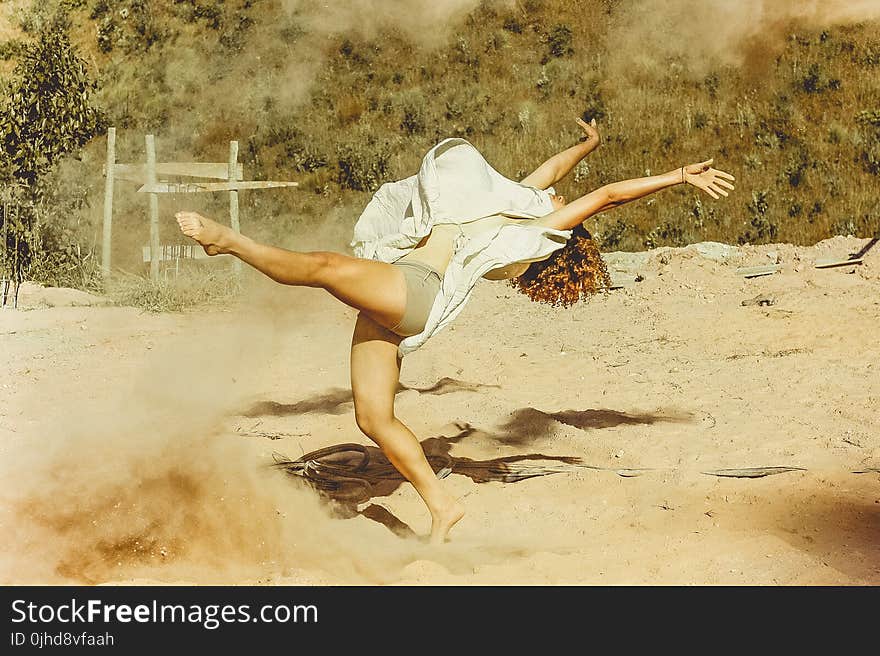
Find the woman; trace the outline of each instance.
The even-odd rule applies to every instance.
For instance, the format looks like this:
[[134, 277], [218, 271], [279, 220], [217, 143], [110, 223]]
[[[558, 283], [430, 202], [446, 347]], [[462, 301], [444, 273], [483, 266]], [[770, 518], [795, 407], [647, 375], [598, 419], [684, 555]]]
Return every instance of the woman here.
[[[381, 448], [391, 462], [419, 493], [432, 515], [431, 543], [440, 543], [464, 513], [462, 505], [445, 490], [431, 468], [416, 436], [393, 413], [402, 359], [448, 323], [461, 311], [478, 279], [512, 280], [534, 299], [566, 304], [597, 287], [583, 267], [559, 276], [558, 264], [576, 241], [582, 246], [587, 240], [573, 237], [587, 217], [677, 184], [692, 184], [715, 198], [728, 195], [734, 176], [711, 168], [712, 160], [684, 166], [669, 173], [608, 184], [567, 204], [551, 188], [600, 143], [596, 125], [578, 121], [586, 139], [548, 160], [518, 184], [498, 174], [466, 140], [446, 139], [426, 154], [418, 174], [398, 182], [385, 184], [376, 193], [355, 226], [354, 257], [332, 252], [296, 252], [258, 243], [194, 212], [179, 212], [176, 216], [182, 233], [201, 244], [208, 255], [232, 254], [281, 284], [321, 287], [359, 312], [351, 345], [351, 381], [357, 426]], [[578, 279], [563, 280], [560, 293], [540, 293], [546, 281], [573, 276]]]

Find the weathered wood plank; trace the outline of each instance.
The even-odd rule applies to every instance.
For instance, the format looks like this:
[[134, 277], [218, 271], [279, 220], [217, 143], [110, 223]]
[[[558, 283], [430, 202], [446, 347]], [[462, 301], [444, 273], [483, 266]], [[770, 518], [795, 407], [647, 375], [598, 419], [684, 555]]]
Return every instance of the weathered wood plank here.
[[780, 466], [741, 468], [715, 470], [702, 472], [703, 474], [718, 477], [741, 478], [758, 478], [796, 471], [806, 471], [806, 469], [798, 467]]
[[[150, 268], [151, 280], [158, 283], [159, 277], [159, 261], [156, 256], [159, 250], [159, 231], [158, 208], [158, 196], [154, 193], [150, 193], [149, 200], [150, 240], [152, 257], [150, 263]], [[146, 176], [147, 182], [151, 184], [156, 182], [156, 152], [154, 135], [150, 134], [145, 135], [146, 161]]]
[[783, 264], [772, 264], [768, 265], [765, 265], [749, 267], [741, 267], [736, 270], [736, 274], [744, 277], [749, 278], [772, 274], [779, 271], [783, 268]]
[[[232, 189], [229, 193], [230, 221], [231, 227], [236, 233], [240, 233], [239, 210], [239, 205], [238, 190]], [[235, 174], [237, 166], [239, 143], [238, 141], [230, 141], [229, 159], [228, 168], [229, 173], [228, 182], [236, 182], [238, 179]], [[241, 260], [235, 259], [233, 265], [233, 269], [236, 276], [241, 275]]]
[[263, 189], [289, 187], [295, 187], [299, 186], [297, 182], [263, 181], [229, 181], [216, 183], [182, 183], [160, 182], [144, 185], [138, 189], [138, 193], [199, 193], [254, 189]]
[[635, 275], [628, 275], [624, 274], [622, 275], [613, 273], [610, 275], [611, 283], [610, 290], [632, 287], [636, 285], [637, 280]]
[[113, 198], [116, 151], [115, 147], [116, 137], [116, 127], [109, 127], [107, 134], [107, 149], [105, 170], [107, 171], [105, 183], [105, 190], [103, 214], [102, 241], [102, 259], [101, 270], [104, 278], [109, 277], [111, 266], [112, 244], [112, 228]]
[[[228, 163], [199, 163], [177, 162], [156, 163], [156, 175], [210, 178], [225, 180], [229, 178], [228, 173], [229, 167]], [[147, 172], [144, 164], [115, 164], [113, 168], [114, 176], [119, 179], [143, 184], [147, 182]], [[242, 165], [238, 164], [236, 170], [236, 179], [244, 178], [244, 170]], [[103, 173], [107, 175], [107, 166]]]
[[863, 258], [829, 258], [817, 259], [814, 264], [815, 268], [828, 268], [840, 266], [859, 264], [863, 263]]

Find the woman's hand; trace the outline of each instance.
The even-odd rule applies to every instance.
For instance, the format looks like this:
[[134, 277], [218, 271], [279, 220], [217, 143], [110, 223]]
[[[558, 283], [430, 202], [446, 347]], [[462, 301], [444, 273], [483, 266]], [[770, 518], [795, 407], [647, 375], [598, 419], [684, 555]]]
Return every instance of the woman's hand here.
[[599, 144], [600, 140], [595, 118], [589, 124], [579, 118], [575, 119], [586, 136], [583, 140], [547, 160], [527, 177], [521, 180], [520, 184], [541, 189], [546, 189], [563, 179], [580, 161], [594, 150]]
[[736, 180], [734, 176], [728, 173], [710, 167], [715, 160], [711, 159], [704, 162], [688, 165], [682, 167], [682, 173], [683, 181], [701, 189], [715, 199], [719, 199], [719, 194], [726, 197], [730, 194], [724, 188], [732, 190], [736, 187], [728, 181]]
[[589, 124], [584, 121], [580, 118], [575, 118], [578, 124], [586, 136], [586, 141], [594, 142], [597, 146], [600, 141], [600, 138], [595, 118], [592, 119]]

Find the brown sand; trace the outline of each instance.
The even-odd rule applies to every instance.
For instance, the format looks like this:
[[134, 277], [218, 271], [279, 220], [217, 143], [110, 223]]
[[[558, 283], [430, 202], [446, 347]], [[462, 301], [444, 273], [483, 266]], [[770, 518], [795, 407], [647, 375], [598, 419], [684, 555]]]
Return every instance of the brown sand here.
[[[341, 518], [311, 491], [266, 466], [275, 450], [292, 457], [326, 445], [365, 440], [354, 426], [348, 384], [348, 347], [354, 313], [320, 292], [260, 283], [249, 301], [229, 310], [158, 316], [118, 307], [65, 307], [57, 289], [50, 307], [0, 312], [0, 334], [5, 355], [0, 412], [0, 528], [8, 537], [0, 554], [0, 582], [487, 583], [880, 584], [880, 474], [850, 472], [880, 466], [880, 343], [880, 245], [860, 265], [819, 271], [811, 266], [816, 257], [847, 256], [868, 241], [836, 237], [808, 249], [786, 245], [744, 247], [717, 261], [692, 248], [607, 256], [617, 277], [640, 273], [645, 280], [564, 311], [537, 305], [500, 283], [482, 283], [456, 323], [405, 360], [397, 412], [432, 449], [478, 460], [526, 454], [577, 456], [600, 467], [656, 469], [634, 478], [587, 470], [512, 483], [479, 483], [455, 474], [445, 484], [465, 501], [468, 513], [442, 549], [400, 535], [427, 532], [430, 519], [410, 485], [373, 499], [360, 517]], [[808, 470], [757, 479], [721, 479], [700, 473], [708, 469], [794, 465]], [[765, 264], [779, 257], [783, 272], [749, 281], [736, 276], [735, 267]], [[775, 305], [741, 305], [759, 294], [775, 296]], [[288, 434], [279, 440], [238, 434], [236, 430]], [[450, 440], [464, 423], [477, 429], [459, 441]]]

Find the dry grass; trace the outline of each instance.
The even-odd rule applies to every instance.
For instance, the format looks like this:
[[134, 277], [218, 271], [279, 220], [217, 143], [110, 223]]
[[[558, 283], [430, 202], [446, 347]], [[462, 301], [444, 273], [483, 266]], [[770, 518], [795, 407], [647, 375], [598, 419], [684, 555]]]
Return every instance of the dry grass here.
[[227, 271], [217, 271], [193, 268], [183, 277], [164, 276], [156, 284], [147, 277], [124, 272], [114, 277], [106, 284], [105, 295], [119, 305], [138, 307], [150, 312], [177, 312], [192, 308], [225, 305], [235, 300], [241, 290], [241, 284]]

